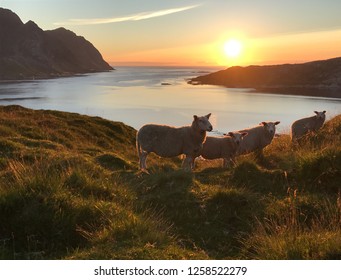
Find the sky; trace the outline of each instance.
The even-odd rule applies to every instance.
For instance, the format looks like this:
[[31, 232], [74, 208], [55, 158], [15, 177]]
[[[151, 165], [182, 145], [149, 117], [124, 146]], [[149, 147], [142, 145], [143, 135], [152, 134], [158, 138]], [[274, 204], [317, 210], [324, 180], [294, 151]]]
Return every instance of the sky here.
[[[113, 66], [126, 65], [206, 66], [261, 65], [289, 63], [298, 63], [341, 56], [341, 0], [288, 0], [284, 1], [262, 0], [153, 0], [98, 0], [94, 1], [78, 0], [0, 0], [1, 7], [10, 9], [18, 15], [24, 23], [31, 19], [45, 30], [49, 30], [64, 27], [89, 40], [101, 53], [104, 59]], [[240, 43], [239, 50], [232, 56], [224, 47], [231, 38]]]

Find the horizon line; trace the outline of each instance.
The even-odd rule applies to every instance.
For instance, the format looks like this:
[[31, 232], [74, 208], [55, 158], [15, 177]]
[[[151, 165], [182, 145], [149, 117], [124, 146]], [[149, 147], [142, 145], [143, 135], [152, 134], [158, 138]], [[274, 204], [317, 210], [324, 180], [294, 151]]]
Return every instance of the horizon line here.
[[320, 61], [336, 59], [341, 58], [341, 56], [335, 56], [337, 57], [319, 58], [307, 60], [296, 60], [291, 62], [283, 61], [273, 62], [275, 61], [266, 61], [249, 64], [243, 65], [244, 64], [238, 65], [231, 65], [205, 64], [177, 64], [173, 62], [164, 62], [166, 63], [158, 62], [136, 61], [111, 61], [107, 63], [113, 67], [125, 67], [129, 66], [134, 67], [218, 67], [232, 67], [237, 66], [237, 67], [260, 66], [272, 66], [288, 64], [300, 64]]

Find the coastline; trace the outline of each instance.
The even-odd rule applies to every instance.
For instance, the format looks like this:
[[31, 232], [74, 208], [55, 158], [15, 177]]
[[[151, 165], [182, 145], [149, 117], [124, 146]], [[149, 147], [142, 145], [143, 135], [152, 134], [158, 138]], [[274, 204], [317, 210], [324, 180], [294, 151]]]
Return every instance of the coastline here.
[[229, 89], [247, 89], [251, 93], [277, 94], [283, 95], [304, 96], [341, 99], [341, 87], [335, 86], [311, 86], [307, 85], [297, 86], [263, 86], [257, 87], [239, 86], [241, 87], [235, 86], [227, 86], [222, 84], [216, 83], [206, 83], [196, 79], [199, 77], [188, 79], [187, 83], [194, 86], [206, 85], [210, 85], [217, 86]]
[[10, 79], [12, 78], [1, 79], [0, 77], [0, 84], [13, 83], [33, 82], [35, 81], [53, 79], [63, 78], [74, 77], [86, 76], [87, 75], [97, 73], [101, 73], [114, 71], [117, 69], [113, 68], [109, 70], [106, 70], [96, 71], [73, 73], [68, 73], [54, 74], [39, 75], [31, 77], [23, 77], [20, 79], [16, 78]]
[[279, 86], [277, 87], [265, 87], [251, 88], [250, 92], [265, 93], [272, 94], [291, 95], [302, 96], [315, 97], [319, 97], [330, 98], [341, 99], [341, 87], [317, 87], [311, 86], [293, 87], [283, 86]]

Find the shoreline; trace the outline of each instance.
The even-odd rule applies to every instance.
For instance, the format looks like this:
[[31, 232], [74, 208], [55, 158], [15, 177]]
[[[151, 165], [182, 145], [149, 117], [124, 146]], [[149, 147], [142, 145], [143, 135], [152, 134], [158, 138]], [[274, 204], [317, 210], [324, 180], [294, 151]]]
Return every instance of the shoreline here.
[[267, 87], [251, 88], [251, 93], [253, 88], [254, 92], [261, 93], [272, 94], [291, 95], [298, 96], [317, 97], [330, 98], [337, 99], [341, 99], [341, 87], [325, 87], [327, 88], [319, 87], [311, 87], [307, 86], [299, 87], [287, 87], [285, 86], [281, 87]]
[[110, 70], [96, 71], [95, 71], [80, 73], [72, 73], [52, 74], [40, 75], [29, 77], [24, 77], [20, 79], [12, 78], [14, 79], [1, 79], [0, 77], [0, 84], [13, 83], [33, 82], [43, 80], [53, 79], [64, 78], [74, 77], [85, 76], [92, 74], [99, 73], [111, 72], [117, 70], [114, 68]]
[[187, 80], [187, 83], [194, 86], [207, 85], [217, 86], [229, 89], [247, 89], [251, 93], [277, 94], [284, 95], [315, 97], [330, 98], [337, 99], [341, 99], [341, 87], [315, 86], [271, 86], [255, 87], [239, 86], [241, 87], [235, 86], [228, 86], [220, 84], [208, 83], [204, 83], [200, 81], [195, 80], [196, 78]]

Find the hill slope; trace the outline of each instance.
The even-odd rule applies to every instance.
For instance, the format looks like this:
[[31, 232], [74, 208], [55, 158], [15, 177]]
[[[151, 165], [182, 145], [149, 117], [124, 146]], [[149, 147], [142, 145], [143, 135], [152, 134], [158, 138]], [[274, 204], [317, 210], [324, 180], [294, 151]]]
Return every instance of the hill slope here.
[[239, 158], [236, 167], [228, 170], [219, 167], [220, 162], [198, 162], [198, 167], [193, 174], [179, 170], [180, 159], [161, 159], [152, 156], [148, 159], [151, 175], [140, 174], [137, 169], [137, 158], [135, 150], [135, 130], [121, 123], [109, 121], [100, 118], [56, 111], [32, 110], [17, 106], [0, 107], [0, 225], [0, 259], [249, 259], [341, 259], [341, 199], [340, 195], [341, 177], [341, 115], [329, 121], [317, 135], [311, 136], [301, 148], [294, 148], [286, 135], [276, 139], [265, 151], [265, 159], [257, 160], [252, 155]]
[[24, 24], [16, 14], [9, 10], [0, 8], [0, 80], [4, 80], [9, 79], [42, 78], [82, 73], [112, 70], [112, 67], [105, 62], [99, 52], [90, 42], [68, 30], [61, 28], [50, 31], [44, 31], [37, 26], [34, 22], [30, 21]]
[[341, 98], [341, 58], [335, 58], [326, 60], [310, 62], [301, 64], [290, 64], [263, 66], [233, 67], [206, 75], [193, 78], [189, 83], [200, 84], [205, 84], [220, 85], [228, 87], [249, 88], [254, 88], [260, 91], [266, 92], [321, 96], [336, 97]]

